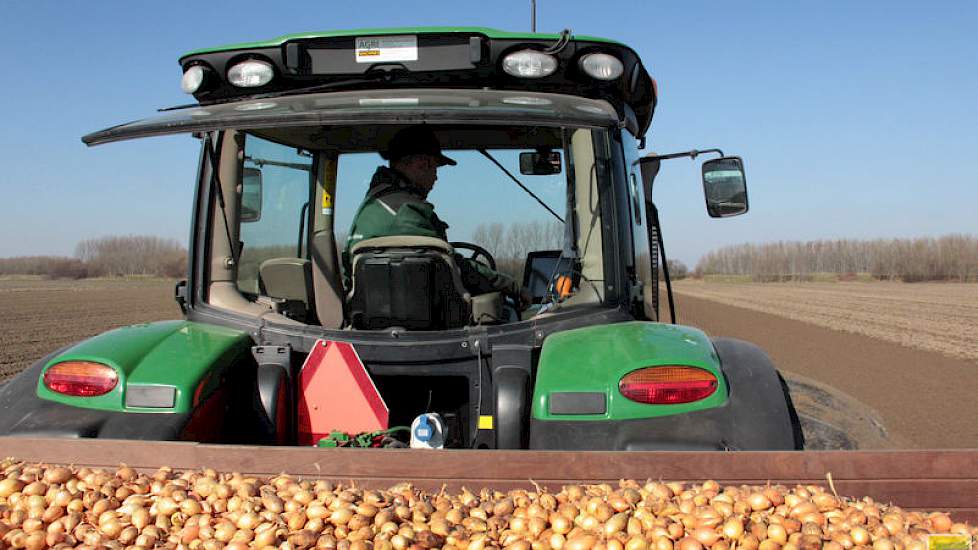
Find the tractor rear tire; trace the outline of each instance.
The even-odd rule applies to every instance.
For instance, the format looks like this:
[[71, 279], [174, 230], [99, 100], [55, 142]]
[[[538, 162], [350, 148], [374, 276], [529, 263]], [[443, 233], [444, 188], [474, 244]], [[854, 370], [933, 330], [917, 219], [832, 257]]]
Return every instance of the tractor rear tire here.
[[729, 391], [729, 408], [724, 440], [731, 450], [792, 450], [801, 449], [803, 445], [800, 423], [784, 383], [767, 354], [756, 345], [740, 340], [729, 338], [714, 338], [713, 342], [720, 359], [722, 370], [727, 380]]

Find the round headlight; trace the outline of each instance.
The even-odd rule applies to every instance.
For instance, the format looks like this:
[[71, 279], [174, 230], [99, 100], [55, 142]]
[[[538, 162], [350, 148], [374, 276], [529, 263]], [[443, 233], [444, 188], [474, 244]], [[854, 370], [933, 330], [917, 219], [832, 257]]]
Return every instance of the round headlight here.
[[268, 84], [272, 79], [274, 75], [274, 71], [271, 64], [262, 60], [250, 59], [238, 63], [232, 66], [228, 71], [228, 79], [231, 84], [240, 87], [258, 87]]
[[602, 53], [592, 53], [582, 57], [580, 61], [580, 66], [584, 72], [595, 79], [608, 81], [619, 78], [623, 72], [623, 64], [615, 57], [611, 55]]
[[204, 79], [204, 68], [199, 65], [195, 65], [188, 68], [183, 74], [181, 81], [181, 88], [185, 93], [192, 94], [198, 90], [202, 84]]
[[507, 55], [503, 60], [503, 68], [506, 73], [516, 77], [529, 78], [539, 78], [548, 76], [554, 73], [557, 68], [557, 60], [552, 56], [538, 51], [530, 50], [522, 50]]

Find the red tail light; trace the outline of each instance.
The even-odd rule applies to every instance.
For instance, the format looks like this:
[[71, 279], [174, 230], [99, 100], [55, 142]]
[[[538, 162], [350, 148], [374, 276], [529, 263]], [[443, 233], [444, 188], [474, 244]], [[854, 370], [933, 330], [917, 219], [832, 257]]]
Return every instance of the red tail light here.
[[707, 397], [715, 392], [718, 386], [717, 378], [710, 372], [699, 368], [683, 366], [659, 366], [640, 369], [629, 373], [620, 380], [619, 389], [622, 395], [633, 401], [649, 404], [679, 404], [693, 402]]
[[47, 369], [43, 377], [44, 385], [52, 391], [66, 395], [74, 396], [89, 397], [106, 394], [114, 388], [118, 382], [118, 374], [113, 368], [99, 363], [83, 361], [67, 361], [53, 365]]

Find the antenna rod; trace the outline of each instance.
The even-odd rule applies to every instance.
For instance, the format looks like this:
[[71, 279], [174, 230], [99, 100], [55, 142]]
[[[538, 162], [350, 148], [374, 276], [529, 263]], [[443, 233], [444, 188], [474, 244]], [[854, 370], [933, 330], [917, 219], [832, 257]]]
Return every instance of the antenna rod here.
[[531, 0], [531, 32], [536, 32], [536, 0]]

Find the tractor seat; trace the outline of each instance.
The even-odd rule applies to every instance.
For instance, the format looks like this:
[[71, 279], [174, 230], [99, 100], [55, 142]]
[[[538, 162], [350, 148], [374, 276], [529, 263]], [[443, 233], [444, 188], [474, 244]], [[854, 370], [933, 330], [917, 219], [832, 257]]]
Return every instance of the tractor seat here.
[[347, 301], [350, 321], [353, 328], [370, 330], [399, 327], [409, 330], [443, 330], [463, 327], [473, 323], [473, 302], [478, 310], [480, 321], [499, 320], [502, 298], [497, 292], [473, 298], [463, 286], [454, 256], [454, 249], [446, 242], [437, 238], [413, 236], [389, 236], [363, 240], [351, 248], [351, 286]]
[[310, 261], [307, 259], [291, 257], [270, 258], [261, 263], [259, 269], [259, 288], [262, 293], [277, 302], [276, 306], [284, 316], [304, 322], [313, 308], [313, 285]]

